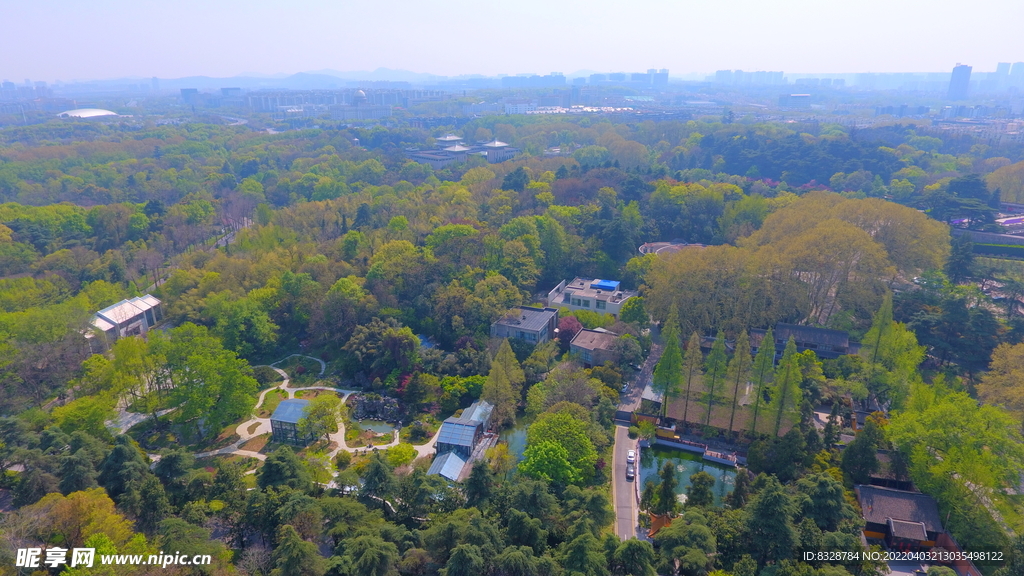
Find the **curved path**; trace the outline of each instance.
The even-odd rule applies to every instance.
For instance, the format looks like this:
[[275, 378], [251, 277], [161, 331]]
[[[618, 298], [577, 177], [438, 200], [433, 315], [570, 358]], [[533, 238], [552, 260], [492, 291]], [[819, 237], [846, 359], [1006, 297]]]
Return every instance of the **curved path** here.
[[[254, 451], [241, 449], [242, 445], [253, 438], [271, 432], [270, 418], [255, 417], [236, 425], [235, 432], [240, 440], [222, 448], [212, 451], [197, 453], [193, 456], [200, 458], [221, 455], [235, 455], [255, 458], [264, 461], [267, 455]], [[286, 372], [272, 364], [269, 366], [282, 376], [283, 381], [276, 386], [263, 390], [258, 397], [256, 408], [262, 406], [268, 393], [277, 390], [284, 391], [289, 399], [295, 398], [296, 392], [307, 390], [319, 390], [332, 391], [340, 394], [343, 404], [349, 396], [358, 391], [325, 386], [314, 386], [293, 388], [289, 387], [290, 380]], [[397, 445], [400, 441], [397, 429], [391, 442], [371, 447], [349, 447], [345, 440], [345, 427], [343, 422], [338, 421], [339, 431], [329, 434], [329, 440], [338, 446], [326, 455], [332, 460], [341, 451], [357, 453], [375, 448], [384, 449]], [[436, 432], [429, 441], [422, 445], [414, 445], [418, 457], [433, 455], [437, 436]], [[323, 361], [303, 355], [294, 354], [273, 364], [276, 364], [295, 356], [310, 358], [321, 363], [321, 376], [326, 366]]]
[[284, 358], [269, 365], [272, 369], [273, 368], [283, 375], [287, 381], [287, 376], [280, 370], [275, 367], [275, 365], [279, 364], [291, 358], [296, 357], [304, 358], [309, 359], [315, 361], [319, 363], [321, 367], [319, 374], [319, 376], [323, 376], [325, 372], [326, 368], [326, 363], [322, 360], [314, 357], [298, 354], [292, 354]]

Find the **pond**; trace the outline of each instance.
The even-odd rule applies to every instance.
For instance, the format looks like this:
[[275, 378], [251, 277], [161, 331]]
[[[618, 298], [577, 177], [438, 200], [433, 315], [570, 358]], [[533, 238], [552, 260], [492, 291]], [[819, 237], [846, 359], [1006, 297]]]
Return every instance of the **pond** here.
[[657, 472], [664, 466], [665, 462], [674, 462], [676, 469], [676, 478], [677, 482], [676, 495], [684, 495], [690, 484], [689, 477], [699, 471], [704, 471], [712, 475], [715, 479], [715, 483], [712, 489], [716, 504], [720, 504], [722, 500], [734, 488], [736, 473], [735, 468], [704, 460], [699, 454], [659, 446], [641, 450], [640, 469], [639, 479], [641, 488], [649, 480], [656, 483], [661, 482]]
[[359, 426], [362, 430], [369, 430], [379, 434], [388, 434], [394, 432], [394, 426], [388, 422], [377, 420], [366, 419], [366, 420], [357, 421]]
[[515, 427], [505, 429], [499, 433], [499, 441], [508, 444], [509, 451], [515, 458], [516, 462], [522, 460], [526, 445], [526, 436], [529, 425], [533, 422], [534, 418], [525, 416], [520, 416], [517, 420]]

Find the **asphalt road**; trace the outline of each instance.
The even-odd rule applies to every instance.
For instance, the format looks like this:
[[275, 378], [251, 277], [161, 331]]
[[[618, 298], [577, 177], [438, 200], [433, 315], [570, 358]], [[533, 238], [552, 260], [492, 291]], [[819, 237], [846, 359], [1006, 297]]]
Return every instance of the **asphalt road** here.
[[638, 524], [637, 507], [634, 482], [626, 481], [626, 455], [628, 449], [635, 449], [636, 441], [628, 439], [628, 429], [623, 426], [616, 426], [612, 468], [613, 476], [612, 480], [613, 502], [616, 516], [615, 525], [615, 532], [623, 541], [636, 536]]

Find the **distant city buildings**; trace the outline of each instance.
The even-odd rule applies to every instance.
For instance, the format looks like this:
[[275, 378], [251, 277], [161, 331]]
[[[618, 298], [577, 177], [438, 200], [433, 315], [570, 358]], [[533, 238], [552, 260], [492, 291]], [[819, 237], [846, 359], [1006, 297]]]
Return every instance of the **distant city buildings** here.
[[714, 82], [719, 84], [734, 85], [781, 85], [786, 83], [783, 71], [765, 71], [745, 72], [742, 70], [718, 70], [713, 78]]
[[[593, 85], [612, 84], [626, 84], [642, 86], [664, 86], [668, 85], [669, 69], [655, 69], [651, 68], [645, 72], [625, 73], [614, 73], [604, 74], [598, 73], [589, 75], [589, 84]], [[581, 79], [577, 78], [574, 84], [584, 82], [576, 82]]]
[[966, 100], [969, 94], [972, 66], [964, 65], [958, 63], [953, 69], [948, 89], [947, 98], [951, 100]]
[[535, 88], [560, 87], [566, 85], [566, 78], [561, 72], [554, 72], [549, 75], [543, 76], [534, 75], [512, 76], [506, 76], [501, 79], [501, 86], [504, 88]]
[[378, 105], [370, 104], [364, 90], [357, 90], [354, 96], [352, 104], [335, 104], [330, 107], [331, 115], [332, 119], [344, 121], [359, 120], [376, 120], [386, 118], [392, 116], [392, 107], [389, 105]]
[[779, 106], [783, 108], [802, 109], [810, 109], [811, 105], [811, 94], [784, 94], [779, 96]]

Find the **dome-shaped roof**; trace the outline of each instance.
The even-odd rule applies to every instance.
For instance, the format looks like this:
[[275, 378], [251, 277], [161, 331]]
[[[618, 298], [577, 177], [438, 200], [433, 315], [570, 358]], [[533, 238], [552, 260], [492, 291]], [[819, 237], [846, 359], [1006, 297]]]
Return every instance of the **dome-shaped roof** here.
[[106, 116], [116, 116], [118, 113], [103, 109], [85, 108], [83, 109], [68, 110], [57, 115], [62, 118], [90, 118]]

